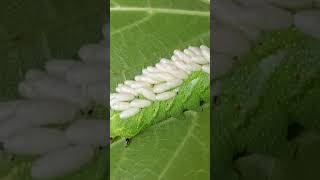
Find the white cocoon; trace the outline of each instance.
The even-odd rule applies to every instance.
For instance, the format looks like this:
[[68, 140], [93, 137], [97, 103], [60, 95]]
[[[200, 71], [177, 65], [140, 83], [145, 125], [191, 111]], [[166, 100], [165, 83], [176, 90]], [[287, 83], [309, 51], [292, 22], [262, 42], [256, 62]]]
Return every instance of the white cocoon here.
[[51, 75], [61, 78], [65, 78], [65, 75], [73, 65], [78, 63], [80, 63], [74, 60], [68, 59], [52, 59], [47, 62], [45, 66], [46, 70], [50, 76]]
[[295, 14], [294, 18], [294, 22], [296, 27], [303, 32], [308, 34], [316, 38], [320, 39], [320, 22], [319, 24], [320, 16], [320, 10], [304, 10]]
[[58, 177], [62, 176], [77, 170], [79, 169], [93, 158], [94, 153], [92, 148], [87, 146], [70, 146], [70, 147], [63, 149], [58, 150], [47, 154], [41, 157], [33, 163], [31, 173], [33, 178], [36, 179], [42, 179]]
[[[215, 25], [213, 37], [214, 38], [216, 43], [213, 43], [213, 48], [216, 52], [223, 53], [230, 55], [237, 55], [237, 56], [245, 53], [249, 51], [250, 49], [250, 43], [248, 39], [246, 38], [245, 34], [238, 30], [233, 28], [234, 27], [224, 25], [219, 23], [216, 23]], [[215, 61], [215, 60], [216, 59], [212, 60]]]
[[72, 104], [68, 103], [64, 101], [52, 100], [24, 100], [26, 101], [21, 101], [17, 108], [15, 116], [15, 118], [25, 122], [31, 125], [40, 125], [57, 124], [66, 123], [71, 121], [75, 119], [78, 114], [79, 110], [78, 107]]
[[75, 144], [90, 145], [94, 146], [105, 145], [107, 144], [107, 140], [109, 135], [108, 130], [108, 125], [107, 120], [86, 119], [84, 120], [79, 120], [74, 123], [67, 129], [65, 133], [70, 142], [74, 143]]
[[94, 63], [90, 64], [82, 63], [81, 64], [77, 64], [74, 66], [72, 66], [66, 74], [66, 78], [68, 82], [78, 85], [87, 85], [88, 83], [97, 82], [107, 82], [107, 67], [105, 63]]
[[2, 141], [9, 137], [16, 135], [18, 133], [19, 133], [26, 128], [30, 127], [31, 125], [31, 124], [26, 122], [21, 119], [13, 117], [14, 118], [7, 119], [7, 120], [0, 123], [0, 141]]
[[68, 142], [64, 133], [58, 130], [46, 128], [27, 128], [27, 129], [17, 134], [17, 135], [7, 139], [4, 143], [4, 146], [5, 150], [11, 153], [25, 155], [34, 155], [43, 154], [68, 145]]
[[93, 62], [106, 62], [107, 60], [107, 47], [100, 44], [86, 44], [79, 49], [78, 54], [81, 60], [88, 63]]
[[68, 83], [68, 82], [54, 78], [55, 77], [46, 77], [48, 78], [39, 79], [35, 81], [26, 81], [22, 82], [24, 88], [19, 88], [19, 90], [22, 96], [30, 98], [41, 99], [57, 99], [67, 101], [77, 105], [83, 108], [88, 107], [89, 103], [88, 99], [83, 95], [80, 88]]
[[11, 117], [15, 114], [17, 105], [19, 101], [11, 101], [7, 102], [0, 102], [0, 122], [6, 120]]
[[38, 69], [31, 69], [27, 71], [25, 75], [25, 79], [27, 80], [31, 80], [31, 81], [39, 79], [47, 76], [47, 73], [42, 71]]
[[95, 102], [103, 104], [107, 104], [107, 100], [108, 96], [107, 91], [107, 83], [105, 82], [94, 82], [96, 83], [91, 83], [87, 85], [85, 94], [86, 94], [87, 97], [89, 97], [89, 99]]

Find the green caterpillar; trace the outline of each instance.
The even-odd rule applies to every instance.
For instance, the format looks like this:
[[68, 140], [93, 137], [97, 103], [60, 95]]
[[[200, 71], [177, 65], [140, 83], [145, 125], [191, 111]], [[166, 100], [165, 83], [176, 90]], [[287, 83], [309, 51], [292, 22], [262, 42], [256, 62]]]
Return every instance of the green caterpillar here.
[[202, 104], [209, 101], [210, 97], [210, 49], [203, 45], [199, 47], [190, 46], [182, 51], [178, 50], [174, 50], [174, 54], [171, 58], [171, 60], [163, 59], [153, 67], [150, 66], [142, 70], [142, 74], [135, 76], [134, 80], [128, 80], [123, 83], [118, 85], [116, 89], [117, 93], [110, 94], [110, 105], [111, 109], [110, 116], [110, 138], [124, 138], [128, 139], [133, 137], [149, 126], [172, 117], [177, 117], [181, 116], [183, 111], [188, 110], [193, 110], [197, 108]]
[[[303, 114], [308, 113], [307, 108], [303, 108], [299, 112], [298, 110], [301, 105], [310, 106], [311, 97], [318, 92], [315, 85], [318, 80], [320, 65], [319, 41], [313, 39], [302, 34], [294, 29], [267, 33], [264, 37], [260, 44], [253, 48], [251, 53], [241, 58], [241, 62], [236, 69], [228, 75], [218, 80], [222, 82], [221, 91], [221, 95], [219, 98], [218, 103], [213, 110], [213, 145], [214, 149], [212, 159], [215, 164], [213, 176], [217, 179], [225, 177], [227, 172], [230, 172], [230, 168], [233, 160], [240, 154], [255, 153], [264, 153], [283, 158], [289, 158], [292, 154], [287, 138], [288, 129], [288, 125], [293, 122], [292, 118], [303, 121]], [[276, 54], [277, 58], [265, 58], [272, 54]], [[313, 119], [312, 123], [308, 123], [314, 125], [316, 121]], [[261, 70], [261, 65], [267, 68]], [[314, 86], [315, 90], [310, 91]]]
[[124, 120], [120, 118], [119, 113], [115, 111], [110, 111], [110, 135], [113, 139], [113, 137], [118, 137], [131, 138], [133, 137], [146, 128], [158, 122], [162, 121], [171, 117], [179, 117], [184, 110], [195, 109], [200, 106], [201, 102], [208, 102], [210, 95], [210, 78], [208, 74], [204, 72], [200, 71], [196, 71], [191, 74], [183, 83], [179, 88], [178, 94], [174, 98], [164, 101], [156, 101], [150, 106], [143, 109], [139, 113], [134, 116]]

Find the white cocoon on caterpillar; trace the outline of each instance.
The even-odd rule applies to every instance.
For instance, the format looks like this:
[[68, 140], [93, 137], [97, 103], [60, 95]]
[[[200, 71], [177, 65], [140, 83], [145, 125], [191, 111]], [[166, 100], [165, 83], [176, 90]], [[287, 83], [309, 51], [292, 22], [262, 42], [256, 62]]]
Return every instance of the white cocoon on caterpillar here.
[[202, 45], [199, 47], [190, 46], [182, 51], [180, 50], [174, 50], [171, 60], [162, 58], [155, 66], [149, 66], [142, 70], [142, 74], [135, 76], [133, 80], [127, 80], [117, 86], [115, 93], [110, 94], [110, 106], [112, 111], [119, 111], [121, 119], [125, 119], [136, 115], [143, 108], [150, 106], [155, 101], [164, 101], [175, 97], [177, 93], [178, 88], [190, 74], [195, 71], [203, 71], [210, 74], [210, 49], [206, 46]]

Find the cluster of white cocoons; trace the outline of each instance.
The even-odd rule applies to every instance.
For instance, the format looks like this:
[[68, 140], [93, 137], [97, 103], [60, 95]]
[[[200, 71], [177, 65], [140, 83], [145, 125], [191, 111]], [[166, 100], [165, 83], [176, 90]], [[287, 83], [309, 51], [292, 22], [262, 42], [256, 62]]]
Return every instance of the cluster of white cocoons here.
[[202, 44], [200, 47], [195, 47], [191, 46], [182, 51], [178, 50], [175, 50], [171, 60], [162, 58], [154, 67], [150, 66], [142, 70], [142, 74], [135, 76], [134, 80], [126, 80], [123, 84], [119, 84], [116, 88], [116, 93], [112, 93], [110, 96], [110, 106], [112, 110], [120, 112], [120, 118], [125, 119], [133, 116], [139, 112], [143, 108], [150, 106], [153, 101], [164, 101], [175, 97], [179, 87], [188, 76], [190, 74], [195, 71], [203, 71], [210, 74], [210, 49]]
[[[81, 112], [85, 112], [92, 108], [96, 104], [106, 104], [106, 100], [108, 95], [106, 92], [108, 87], [107, 82], [107, 60], [108, 44], [106, 38], [108, 34], [104, 33], [104, 38], [101, 42], [83, 45], [78, 52], [80, 60], [55, 58], [48, 60], [43, 70], [37, 69], [30, 69], [25, 75], [25, 79], [18, 85], [18, 91], [22, 99], [5, 102], [0, 102], [0, 141], [5, 152], [13, 155], [34, 156], [39, 157], [32, 163], [31, 174], [34, 179], [42, 179], [53, 178], [74, 172], [93, 159], [95, 150], [108, 144], [109, 140], [108, 135], [108, 128], [109, 124], [107, 119], [95, 119], [81, 116]], [[56, 128], [63, 125], [63, 129]], [[102, 30], [106, 31], [107, 25]]]

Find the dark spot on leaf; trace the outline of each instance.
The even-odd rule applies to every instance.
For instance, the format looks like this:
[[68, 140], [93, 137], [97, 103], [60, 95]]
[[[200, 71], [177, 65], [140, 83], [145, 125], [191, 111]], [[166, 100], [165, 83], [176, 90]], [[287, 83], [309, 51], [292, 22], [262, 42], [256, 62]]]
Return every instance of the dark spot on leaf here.
[[205, 102], [206, 101], [200, 100], [200, 106], [202, 106]]
[[131, 139], [127, 138], [125, 139], [126, 143], [125, 147], [128, 147], [129, 143], [130, 145]]

